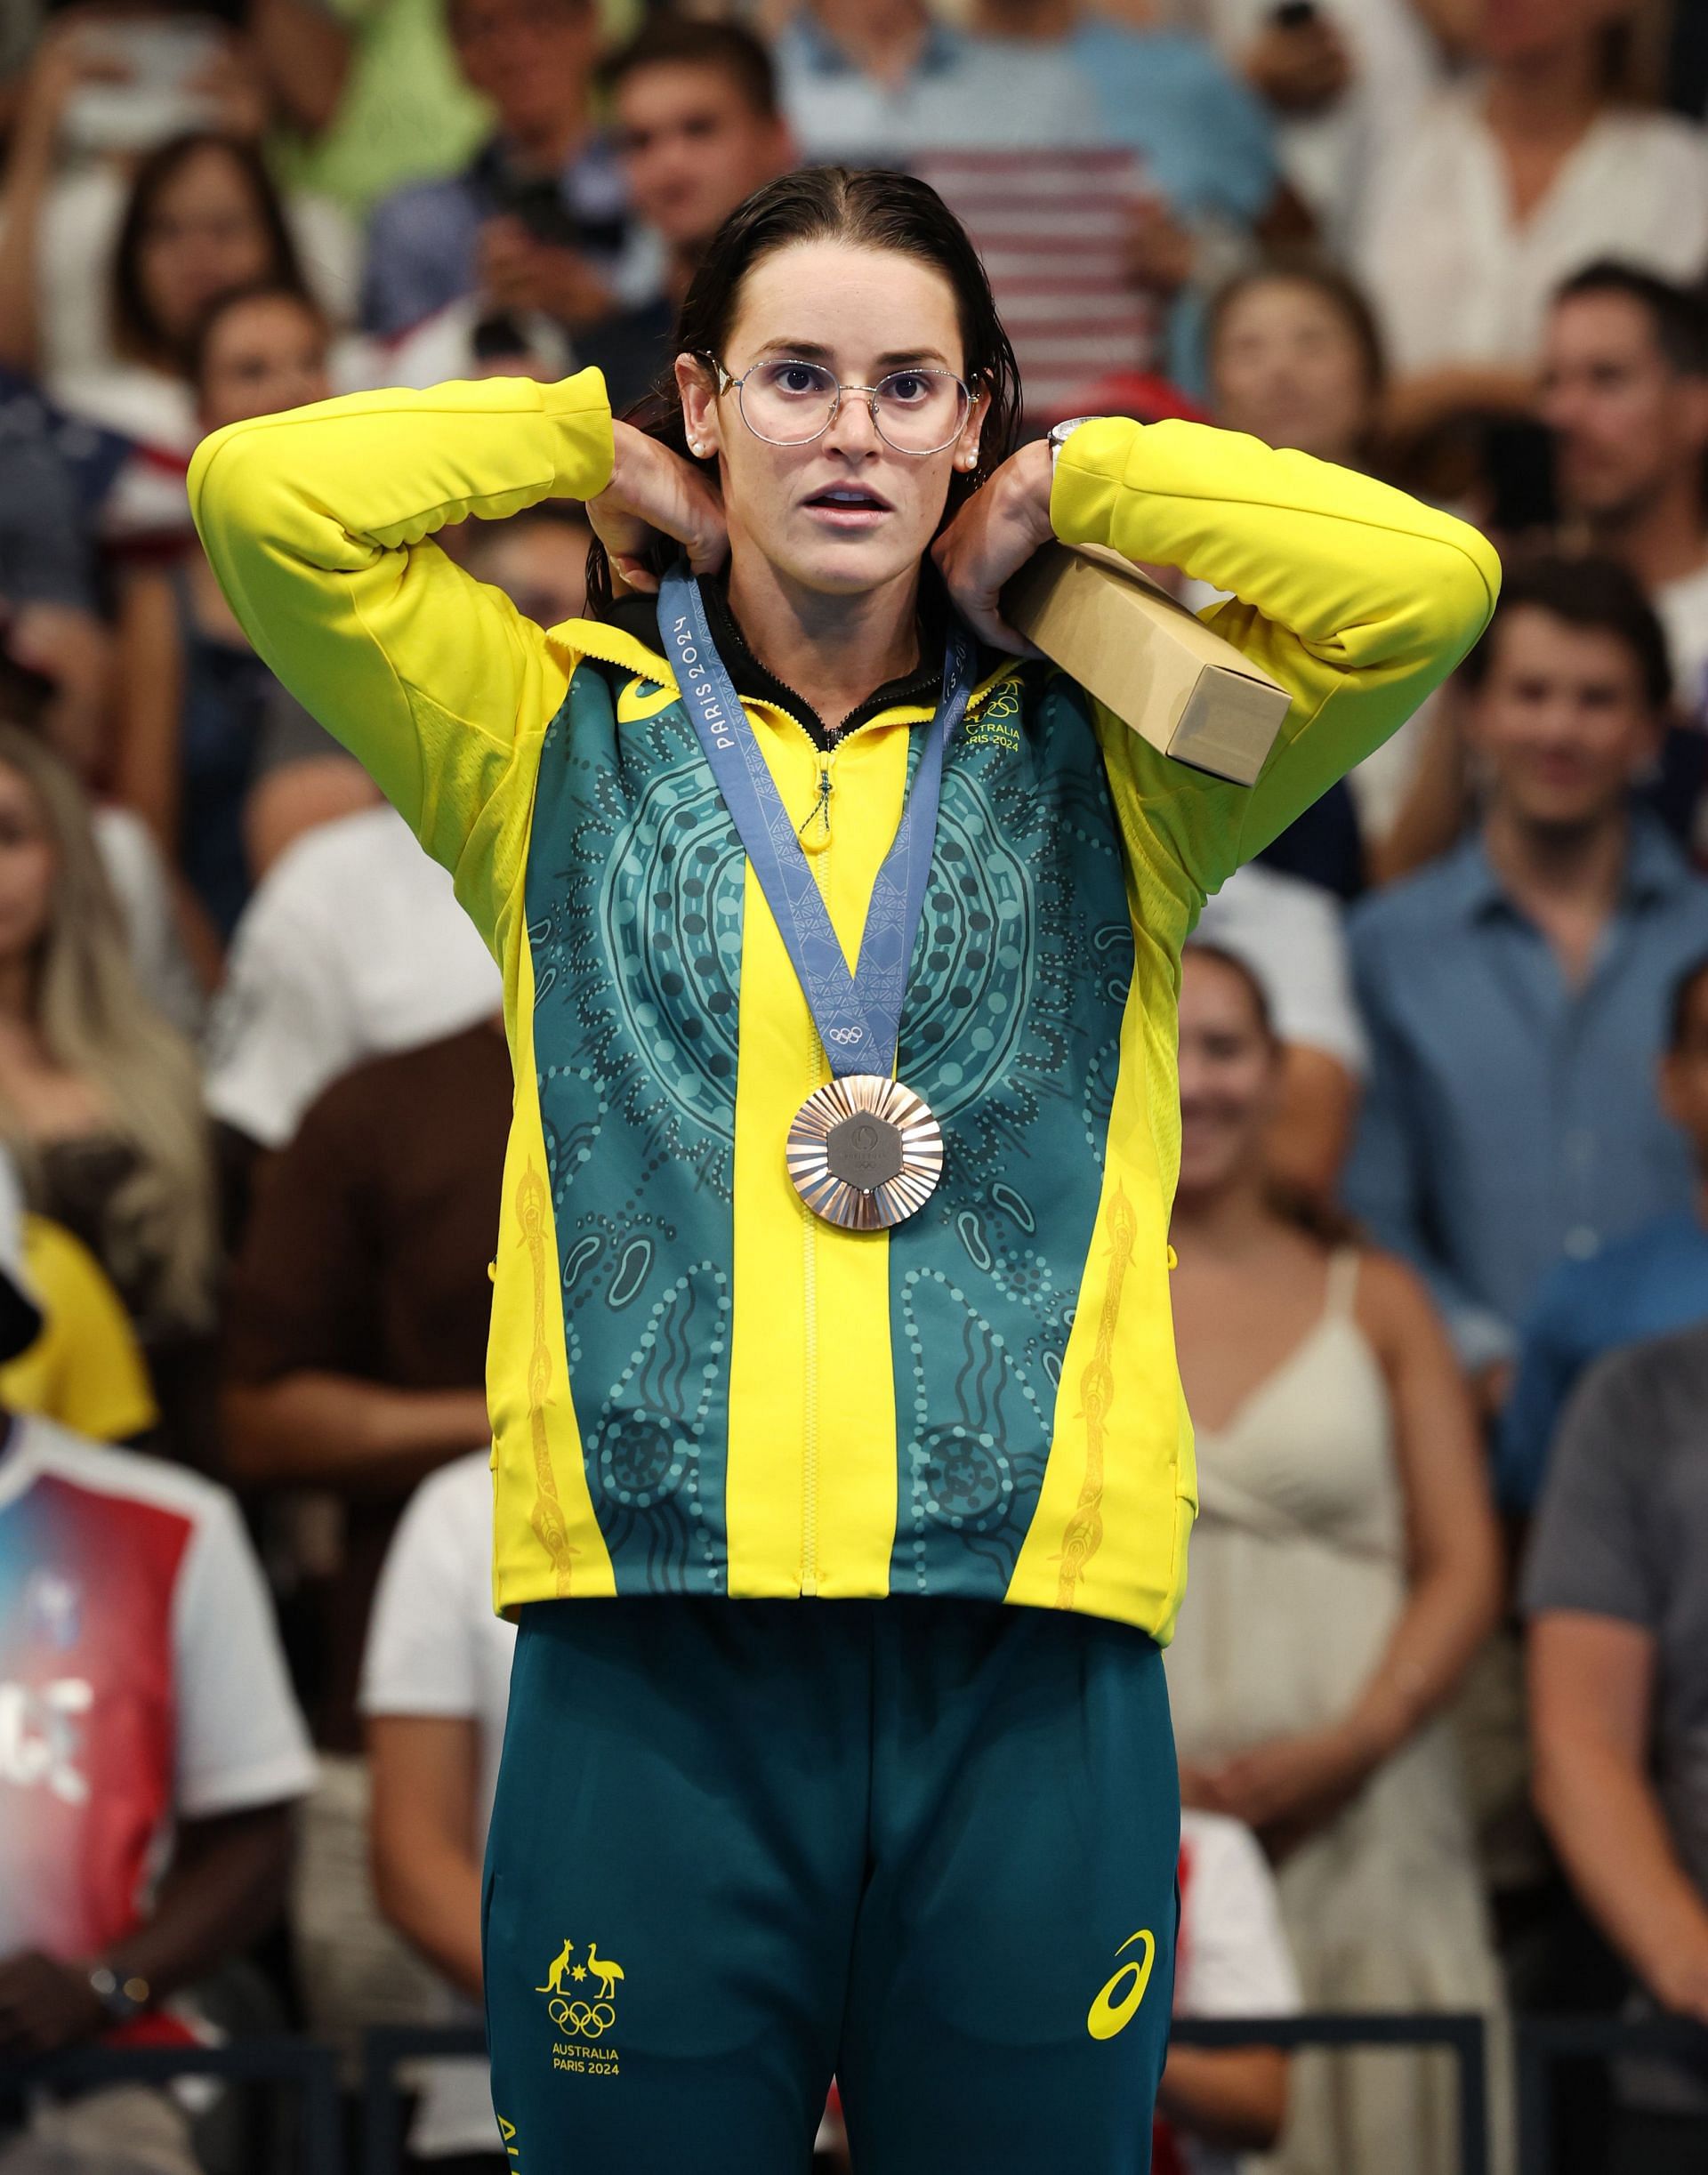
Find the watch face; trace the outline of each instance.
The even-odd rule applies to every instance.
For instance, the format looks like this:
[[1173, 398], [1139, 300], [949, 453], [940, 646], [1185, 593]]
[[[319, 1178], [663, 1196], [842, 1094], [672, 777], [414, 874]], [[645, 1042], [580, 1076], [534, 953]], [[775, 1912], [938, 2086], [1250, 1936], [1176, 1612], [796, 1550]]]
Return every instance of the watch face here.
[[1092, 416], [1081, 416], [1062, 421], [1052, 426], [1047, 435], [1047, 441], [1053, 454], [1059, 454], [1068, 437], [1083, 424], [1097, 419]]

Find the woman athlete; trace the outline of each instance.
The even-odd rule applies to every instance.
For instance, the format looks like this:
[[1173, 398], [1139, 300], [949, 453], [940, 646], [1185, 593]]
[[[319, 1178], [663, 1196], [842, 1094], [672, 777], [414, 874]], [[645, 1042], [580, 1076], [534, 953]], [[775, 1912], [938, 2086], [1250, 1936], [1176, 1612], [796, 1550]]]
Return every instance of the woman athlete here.
[[[830, 170], [792, 174], [751, 197], [713, 242], [681, 311], [673, 399], [614, 425], [598, 373], [351, 395], [218, 431], [194, 456], [190, 499], [213, 564], [255, 648], [365, 764], [442, 864], [504, 967], [517, 1094], [496, 1255], [488, 1380], [496, 1492], [495, 1599], [520, 1627], [482, 1902], [495, 2107], [520, 2175], [794, 2175], [836, 2070], [860, 2175], [1131, 2175], [1144, 2169], [1169, 2011], [1179, 1798], [1160, 1660], [1180, 1599], [1195, 1477], [1170, 1328], [1167, 1228], [1178, 1144], [1174, 1014], [1181, 947], [1206, 894], [1413, 711], [1485, 625], [1499, 570], [1474, 531], [1366, 478], [1206, 427], [1102, 419], [1016, 451], [1014, 365], [974, 250], [936, 195], [911, 178]], [[1009, 632], [997, 601], [1004, 581], [1051, 536], [1175, 567], [1232, 595], [1210, 621], [1295, 697], [1261, 782], [1245, 790], [1174, 764]], [[543, 632], [431, 541], [446, 522], [506, 517], [553, 494], [584, 500], [626, 598]]]

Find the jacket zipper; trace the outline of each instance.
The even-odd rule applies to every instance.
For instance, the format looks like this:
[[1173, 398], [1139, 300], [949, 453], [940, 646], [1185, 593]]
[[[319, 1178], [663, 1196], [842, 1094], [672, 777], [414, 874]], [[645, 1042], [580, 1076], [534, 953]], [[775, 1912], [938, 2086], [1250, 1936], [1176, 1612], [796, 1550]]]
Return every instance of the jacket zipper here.
[[[803, 1228], [803, 1278], [806, 1362], [802, 1550], [800, 1589], [802, 1597], [815, 1596], [818, 1591], [818, 1349], [817, 1272], [818, 1219], [803, 1202], [801, 1205]], [[822, 893], [827, 891], [827, 855], [829, 850], [833, 751], [823, 749], [803, 725], [818, 765], [818, 797], [799, 834], [812, 851], [814, 874]], [[825, 1056], [815, 1027], [810, 1024], [809, 1043], [814, 1087], [823, 1084], [827, 1076]]]
[[[818, 1218], [802, 1202], [805, 1324], [805, 1391], [802, 1546], [800, 1591], [803, 1597], [815, 1596], [818, 1583], [818, 1353], [817, 1273]], [[818, 796], [797, 835], [813, 850], [814, 874], [822, 892], [827, 890], [834, 760], [841, 737], [827, 750], [799, 719], [786, 712], [811, 745], [818, 769]], [[829, 1077], [826, 1059], [815, 1027], [810, 1027], [810, 1059], [815, 1089]], [[810, 834], [821, 824], [816, 843]]]

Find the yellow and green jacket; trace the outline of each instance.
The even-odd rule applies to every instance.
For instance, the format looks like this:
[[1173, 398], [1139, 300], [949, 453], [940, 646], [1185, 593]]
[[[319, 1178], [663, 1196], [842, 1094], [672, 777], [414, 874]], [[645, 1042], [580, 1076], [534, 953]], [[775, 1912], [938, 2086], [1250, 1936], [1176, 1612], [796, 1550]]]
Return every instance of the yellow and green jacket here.
[[[1196, 1483], [1171, 1329], [1167, 1228], [1179, 1157], [1176, 1015], [1180, 953], [1207, 894], [1410, 714], [1476, 639], [1494, 605], [1498, 561], [1475, 531], [1366, 478], [1188, 423], [1085, 424], [1060, 455], [1051, 509], [1059, 536], [1179, 568], [1233, 596], [1209, 620], [1294, 696], [1262, 778], [1245, 790], [1172, 762], [1051, 667], [993, 658], [947, 759], [932, 878], [902, 1027], [897, 1071], [943, 1121], [945, 1176], [926, 1209], [889, 1233], [853, 1234], [817, 1220], [792, 1189], [783, 1150], [790, 1117], [830, 1072], [790, 963], [657, 648], [617, 625], [577, 619], [542, 632], [431, 541], [442, 524], [599, 492], [611, 471], [612, 421], [596, 371], [549, 385], [511, 377], [349, 396], [220, 430], [198, 447], [189, 474], [194, 518], [225, 592], [260, 656], [367, 768], [439, 862], [503, 967], [516, 1091], [497, 1245], [488, 1372], [496, 1493], [495, 1602], [648, 1592], [763, 1596], [961, 1595], [1091, 1611], [1169, 1637], [1180, 1599]], [[749, 698], [747, 710], [852, 960], [877, 866], [898, 826], [922, 702], [884, 707], [825, 753], [786, 707]]]

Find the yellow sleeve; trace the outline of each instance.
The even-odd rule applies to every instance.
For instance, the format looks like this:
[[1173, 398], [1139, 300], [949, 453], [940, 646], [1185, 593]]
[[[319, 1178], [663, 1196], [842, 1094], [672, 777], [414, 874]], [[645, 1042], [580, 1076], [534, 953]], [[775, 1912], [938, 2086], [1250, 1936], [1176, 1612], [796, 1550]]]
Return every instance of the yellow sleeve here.
[[71, 1233], [46, 1219], [29, 1214], [24, 1223], [24, 1269], [44, 1319], [42, 1333], [22, 1356], [0, 1370], [0, 1406], [37, 1415], [97, 1441], [123, 1442], [144, 1434], [159, 1420], [145, 1361], [117, 1293], [95, 1259]]
[[1103, 418], [1077, 429], [1064, 443], [1051, 490], [1052, 526], [1064, 543], [1102, 544], [1137, 562], [1172, 566], [1232, 597], [1204, 615], [1206, 623], [1289, 690], [1293, 702], [1258, 783], [1245, 789], [1173, 763], [1107, 713], [1098, 721], [1128, 847], [1174, 865], [1190, 883], [1189, 912], [1340, 777], [1395, 731], [1472, 647], [1494, 610], [1501, 573], [1495, 552], [1475, 528], [1364, 475], [1239, 434], [1176, 420], [1148, 425]]
[[198, 444], [188, 471], [190, 507], [211, 565], [246, 636], [270, 669], [368, 769], [431, 854], [455, 874], [459, 894], [489, 941], [520, 867], [539, 735], [560, 705], [575, 660], [495, 588], [474, 581], [432, 541], [433, 531], [470, 516], [503, 519], [552, 495], [586, 499], [605, 487], [612, 464], [612, 422], [600, 374], [591, 368], [554, 384], [509, 376], [345, 396], [222, 428]]

